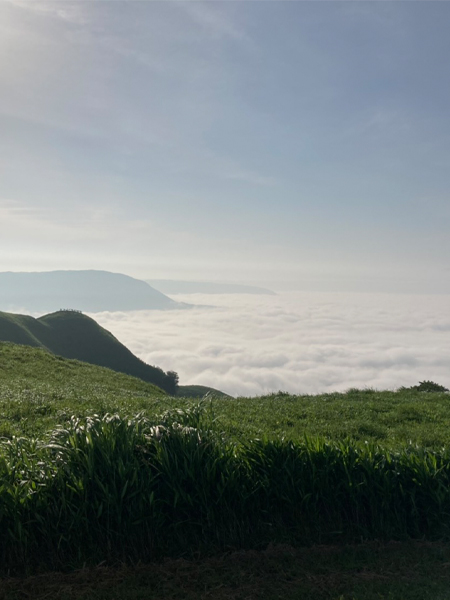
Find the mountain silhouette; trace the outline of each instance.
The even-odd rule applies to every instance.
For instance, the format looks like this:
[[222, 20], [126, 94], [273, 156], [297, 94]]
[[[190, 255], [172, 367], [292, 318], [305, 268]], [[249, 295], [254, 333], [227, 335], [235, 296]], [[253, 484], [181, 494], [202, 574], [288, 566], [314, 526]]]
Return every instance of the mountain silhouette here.
[[6, 272], [0, 273], [0, 310], [11, 311], [51, 312], [67, 308], [76, 309], [86, 312], [117, 311], [184, 308], [188, 305], [175, 302], [143, 281], [121, 274], [95, 270], [61, 271], [46, 272]]

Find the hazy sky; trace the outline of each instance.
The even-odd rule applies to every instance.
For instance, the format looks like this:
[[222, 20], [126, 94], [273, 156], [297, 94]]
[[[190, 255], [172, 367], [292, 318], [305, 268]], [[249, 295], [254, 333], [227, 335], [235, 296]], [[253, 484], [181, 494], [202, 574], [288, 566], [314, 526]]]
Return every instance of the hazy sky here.
[[93, 268], [117, 271], [139, 277], [251, 282], [282, 288], [286, 283], [314, 288], [450, 292], [450, 35], [450, 2], [360, 2], [228, 1], [0, 0], [0, 270], [49, 270], [59, 268]]

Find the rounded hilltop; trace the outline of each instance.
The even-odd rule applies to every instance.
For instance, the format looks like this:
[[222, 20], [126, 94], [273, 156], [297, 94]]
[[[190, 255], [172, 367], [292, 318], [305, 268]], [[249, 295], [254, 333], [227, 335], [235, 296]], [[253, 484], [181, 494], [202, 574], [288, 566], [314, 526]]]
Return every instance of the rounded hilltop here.
[[9, 313], [0, 313], [0, 341], [24, 344], [44, 349], [56, 355], [71, 359], [75, 359], [137, 377], [149, 383], [156, 385], [168, 393], [175, 394], [177, 382], [171, 372], [166, 373], [158, 367], [148, 365], [136, 356], [111, 333], [102, 327], [92, 318], [78, 310], [70, 309], [64, 309], [37, 318]]

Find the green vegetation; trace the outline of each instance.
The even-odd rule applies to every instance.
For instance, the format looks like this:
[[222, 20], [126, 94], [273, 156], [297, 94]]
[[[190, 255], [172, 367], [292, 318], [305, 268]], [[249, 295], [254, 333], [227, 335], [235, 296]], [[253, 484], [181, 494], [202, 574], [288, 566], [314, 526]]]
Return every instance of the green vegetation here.
[[165, 392], [153, 385], [132, 377], [104, 368], [73, 360], [66, 359], [53, 355], [46, 351], [26, 346], [4, 343], [0, 343], [0, 436], [10, 438], [14, 435], [18, 436], [41, 437], [48, 431], [59, 425], [64, 425], [71, 416], [83, 416], [95, 413], [102, 415], [112, 411], [118, 411], [124, 414], [133, 414], [144, 408], [151, 411], [154, 405], [159, 410], [170, 401]]
[[35, 319], [29, 316], [0, 312], [0, 341], [3, 341], [39, 347], [66, 358], [74, 359], [109, 368], [113, 370], [131, 375], [158, 386], [171, 394], [176, 394], [178, 375], [172, 371], [166, 373], [160, 368], [148, 365], [134, 355], [109, 332], [103, 328], [94, 320], [78, 311], [68, 310], [63, 310]]
[[[334, 600], [444, 598], [450, 582], [450, 509], [449, 394], [438, 391], [421, 392], [414, 388], [393, 392], [359, 390], [316, 396], [294, 396], [281, 392], [264, 397], [232, 399], [211, 394], [204, 401], [166, 396], [161, 390], [138, 379], [81, 362], [64, 359], [40, 349], [6, 343], [0, 344], [0, 562], [2, 573], [19, 574], [52, 569], [71, 571], [83, 565], [116, 564], [113, 570], [90, 571], [38, 580], [6, 580], [0, 583], [0, 598], [26, 597], [26, 586], [42, 587], [42, 597], [92, 598], [209, 598], [207, 588], [218, 598], [330, 598]], [[73, 577], [88, 581], [95, 577], [97, 583], [73, 592]], [[139, 564], [172, 555], [171, 561], [144, 567]], [[176, 570], [169, 582], [164, 574]]]
[[189, 410], [169, 412], [153, 423], [142, 417], [126, 420], [114, 415], [69, 420], [66, 426], [54, 430], [48, 440], [42, 443], [28, 438], [5, 439], [0, 446], [0, 503], [2, 507], [0, 563], [13, 571], [27, 567], [61, 568], [67, 565], [96, 564], [105, 560], [150, 560], [159, 556], [199, 553], [235, 548], [264, 547], [271, 542], [284, 542], [296, 545], [337, 542], [352, 542], [363, 539], [448, 539], [450, 531], [450, 454], [409, 449], [390, 453], [377, 447], [309, 440], [299, 443], [284, 441], [250, 441], [245, 444], [228, 444], [210, 428], [209, 418], [199, 406]]
[[445, 387], [432, 381], [421, 381], [418, 385], [407, 388], [404, 387], [400, 388], [403, 391], [411, 390], [421, 392], [449, 392], [448, 388]]
[[277, 439], [281, 437], [294, 441], [303, 439], [305, 435], [311, 437], [323, 437], [330, 440], [343, 441], [349, 438], [360, 443], [376, 443], [392, 449], [410, 445], [439, 450], [444, 446], [450, 447], [450, 397], [449, 393], [419, 392], [415, 390], [396, 391], [353, 390], [343, 393], [298, 396], [281, 392], [262, 397], [248, 398], [238, 398], [232, 401], [213, 399], [214, 412], [220, 427], [234, 439], [247, 439], [260, 438]]
[[177, 396], [181, 397], [190, 398], [200, 399], [205, 397], [205, 396], [213, 398], [226, 398], [231, 399], [232, 397], [227, 394], [216, 389], [211, 387], [199, 385], [183, 385], [177, 387]]
[[[361, 444], [370, 443], [393, 449], [413, 445], [438, 451], [444, 446], [450, 447], [450, 397], [449, 393], [419, 392], [413, 389], [393, 392], [365, 389], [332, 394], [296, 396], [281, 392], [262, 397], [233, 399], [212, 392], [209, 405], [215, 429], [233, 442], [258, 438], [275, 440], [282, 437], [288, 440], [301, 441], [305, 436], [318, 437], [340, 442], [349, 438]], [[0, 343], [0, 436], [25, 435], [41, 437], [48, 431], [65, 423], [70, 416], [82, 417], [93, 414], [117, 413], [127, 419], [139, 412], [151, 420], [169, 408], [190, 408], [198, 402], [198, 396], [173, 398], [141, 380], [76, 361], [69, 361], [34, 348]], [[194, 392], [212, 389], [199, 386], [181, 386], [181, 393], [192, 388]]]

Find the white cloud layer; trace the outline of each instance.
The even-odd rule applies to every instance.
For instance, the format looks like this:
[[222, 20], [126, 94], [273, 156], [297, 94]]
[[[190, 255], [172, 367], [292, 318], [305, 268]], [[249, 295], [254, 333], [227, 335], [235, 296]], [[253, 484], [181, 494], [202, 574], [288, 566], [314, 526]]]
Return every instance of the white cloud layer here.
[[389, 389], [416, 384], [419, 380], [430, 379], [450, 388], [450, 335], [449, 296], [392, 295], [313, 293], [299, 292], [267, 296], [230, 295], [213, 297], [204, 295], [174, 296], [174, 299], [198, 304], [194, 309], [177, 311], [138, 311], [127, 313], [97, 313], [92, 316], [137, 355], [148, 363], [179, 372], [181, 384], [199, 384], [212, 386], [234, 395], [254, 395], [281, 390], [297, 393], [313, 393], [344, 390], [353, 387]]

